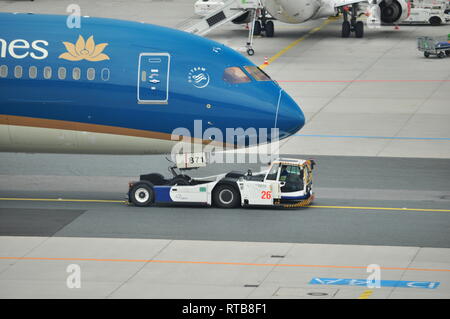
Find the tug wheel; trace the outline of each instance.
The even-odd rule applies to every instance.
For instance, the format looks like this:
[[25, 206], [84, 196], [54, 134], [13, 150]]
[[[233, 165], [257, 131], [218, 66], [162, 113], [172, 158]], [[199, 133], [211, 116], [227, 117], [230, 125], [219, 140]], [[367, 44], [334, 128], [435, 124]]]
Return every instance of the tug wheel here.
[[134, 184], [130, 191], [130, 199], [131, 201], [135, 206], [142, 207], [150, 206], [153, 203], [154, 199], [154, 191], [152, 187], [150, 185], [142, 183]]
[[222, 208], [233, 208], [239, 206], [240, 202], [240, 198], [239, 194], [236, 189], [232, 186], [228, 185], [221, 185], [217, 186], [213, 193], [213, 202], [217, 207]]

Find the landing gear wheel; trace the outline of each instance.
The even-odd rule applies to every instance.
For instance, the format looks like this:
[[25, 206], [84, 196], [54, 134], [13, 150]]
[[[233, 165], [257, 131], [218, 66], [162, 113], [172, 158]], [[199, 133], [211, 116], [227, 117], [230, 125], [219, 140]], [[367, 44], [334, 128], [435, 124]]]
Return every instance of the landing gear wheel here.
[[261, 23], [260, 21], [255, 21], [254, 27], [254, 31], [253, 34], [257, 36], [261, 35], [262, 28]]
[[424, 52], [424, 56], [427, 58], [429, 58], [430, 54], [429, 52]]
[[439, 52], [437, 56], [439, 57], [437, 58], [444, 58], [446, 54], [442, 51], [440, 52]]
[[265, 35], [268, 37], [274, 37], [274, 25], [273, 21], [267, 21], [266, 25], [265, 26]]
[[350, 35], [351, 31], [351, 27], [350, 22], [346, 21], [344, 21], [342, 25], [342, 38], [348, 38]]
[[131, 201], [135, 206], [142, 207], [150, 206], [153, 203], [154, 199], [154, 193], [153, 189], [150, 185], [142, 183], [139, 183], [134, 185], [130, 191], [130, 197]]
[[240, 202], [239, 194], [236, 189], [232, 186], [228, 185], [220, 185], [214, 190], [213, 195], [213, 202], [217, 207], [222, 208], [233, 208], [238, 206]]
[[357, 21], [354, 28], [355, 32], [355, 37], [358, 38], [363, 38], [364, 34], [364, 23], [361, 21]]
[[247, 49], [247, 53], [249, 56], [253, 56], [254, 54], [254, 50], [252, 49]]

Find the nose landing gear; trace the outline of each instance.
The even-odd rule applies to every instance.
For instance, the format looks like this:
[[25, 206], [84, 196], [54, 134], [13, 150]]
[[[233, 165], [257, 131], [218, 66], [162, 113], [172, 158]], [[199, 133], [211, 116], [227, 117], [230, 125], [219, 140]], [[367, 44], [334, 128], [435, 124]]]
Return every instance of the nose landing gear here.
[[254, 35], [258, 36], [263, 34], [267, 37], [274, 37], [274, 23], [267, 17], [267, 13], [265, 9], [260, 9], [260, 13], [255, 22]]

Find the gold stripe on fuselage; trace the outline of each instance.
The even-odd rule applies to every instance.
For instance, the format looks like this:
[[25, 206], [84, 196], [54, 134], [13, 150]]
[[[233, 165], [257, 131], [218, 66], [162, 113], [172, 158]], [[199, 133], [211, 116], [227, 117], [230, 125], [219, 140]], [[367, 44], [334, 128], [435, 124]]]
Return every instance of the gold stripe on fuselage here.
[[[67, 130], [83, 132], [101, 133], [106, 134], [119, 135], [131, 137], [137, 137], [164, 140], [177, 142], [183, 140], [182, 136], [159, 132], [135, 129], [97, 124], [92, 124], [60, 120], [26, 117], [22, 116], [2, 115], [0, 113], [0, 124], [20, 126], [52, 129]], [[234, 147], [231, 144], [221, 143], [210, 140], [205, 140], [197, 138], [191, 138], [192, 142], [206, 145], [210, 144], [222, 147]], [[185, 141], [189, 143], [189, 140]]]

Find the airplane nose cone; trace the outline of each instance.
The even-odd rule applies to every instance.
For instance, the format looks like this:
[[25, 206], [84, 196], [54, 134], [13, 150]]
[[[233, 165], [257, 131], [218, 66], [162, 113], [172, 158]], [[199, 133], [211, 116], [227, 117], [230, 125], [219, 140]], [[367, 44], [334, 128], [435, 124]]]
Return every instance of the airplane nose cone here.
[[305, 117], [301, 109], [297, 103], [283, 90], [280, 97], [280, 103], [278, 109], [277, 120], [276, 127], [279, 129], [280, 139], [285, 138], [296, 133], [304, 126], [305, 122]]

